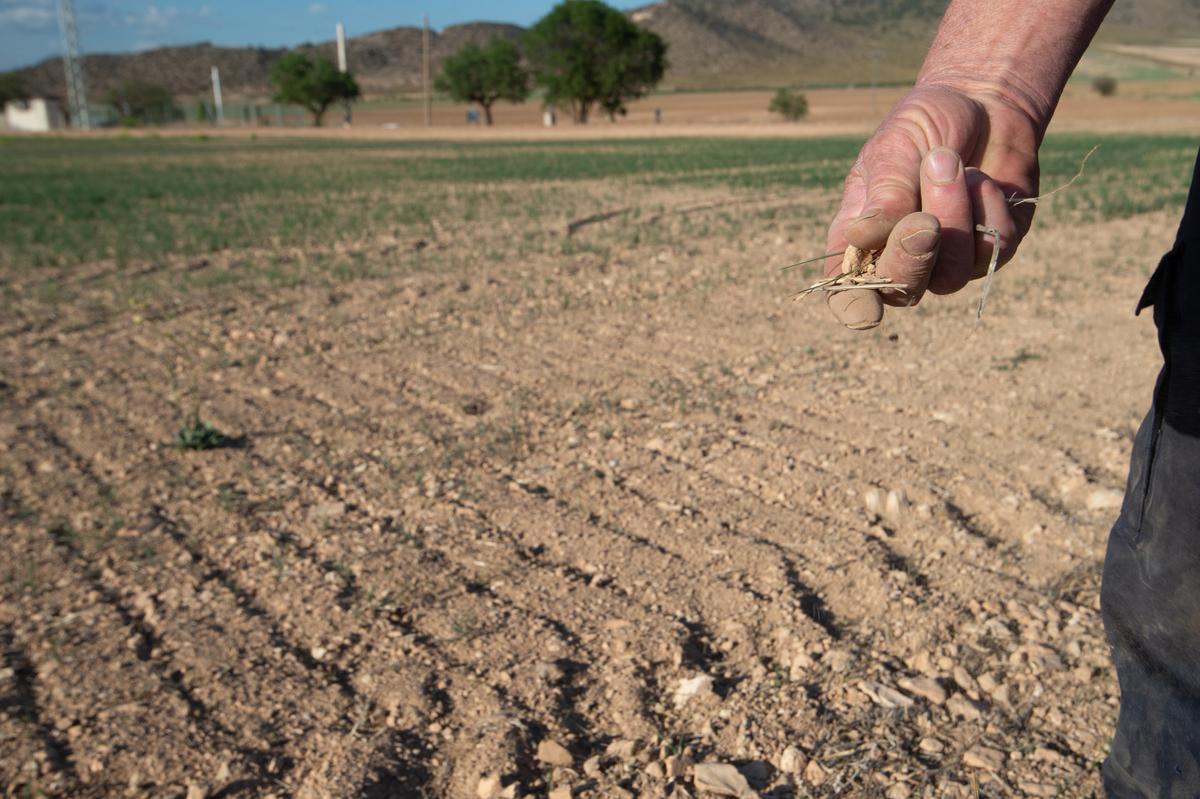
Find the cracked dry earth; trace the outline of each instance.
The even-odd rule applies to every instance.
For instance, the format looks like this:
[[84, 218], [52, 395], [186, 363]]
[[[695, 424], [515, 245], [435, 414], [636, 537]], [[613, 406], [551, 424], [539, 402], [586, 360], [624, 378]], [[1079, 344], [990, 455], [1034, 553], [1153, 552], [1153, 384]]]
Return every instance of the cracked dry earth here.
[[[806, 279], [776, 270], [821, 237], [816, 223], [745, 218], [743, 237], [495, 261], [481, 256], [396, 275], [214, 298], [183, 296], [135, 315], [16, 303], [2, 330], [3, 570], [0, 775], [7, 796], [711, 797], [705, 786], [749, 796], [1093, 796], [1118, 700], [1098, 614], [1099, 562], [1158, 360], [1150, 322], [1130, 314], [1143, 280], [1173, 232], [1170, 213], [1075, 228], [1041, 226], [998, 280], [982, 327], [972, 326], [976, 289], [899, 314], [866, 335], [836, 329], [818, 300], [793, 306], [788, 294]], [[190, 453], [167, 445], [194, 409], [230, 437], [220, 449]], [[386, 265], [394, 248], [363, 248], [364, 258]], [[1093, 263], [1078, 264], [1079, 240], [1089, 241]]]

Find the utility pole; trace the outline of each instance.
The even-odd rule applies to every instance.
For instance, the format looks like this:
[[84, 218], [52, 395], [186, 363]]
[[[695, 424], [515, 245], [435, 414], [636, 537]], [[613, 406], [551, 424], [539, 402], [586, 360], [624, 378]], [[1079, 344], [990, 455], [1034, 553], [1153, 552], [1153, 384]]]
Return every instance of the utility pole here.
[[428, 15], [424, 19], [422, 41], [422, 73], [424, 93], [424, 111], [425, 123], [427, 127], [432, 125], [432, 98], [430, 80], [430, 39]]
[[[338, 66], [339, 71], [345, 73], [348, 68], [346, 49], [345, 29], [343, 23], [339, 21], [336, 25], [336, 34]], [[352, 120], [351, 101], [347, 98], [344, 102], [344, 127], [350, 127]]]
[[59, 0], [58, 7], [60, 27], [63, 43], [63, 59], [69, 107], [72, 125], [78, 129], [87, 130], [91, 128], [90, 115], [88, 107], [73, 0]]
[[211, 76], [213, 91], [216, 120], [217, 126], [223, 126], [224, 120], [223, 100], [218, 67], [214, 65], [211, 69]]

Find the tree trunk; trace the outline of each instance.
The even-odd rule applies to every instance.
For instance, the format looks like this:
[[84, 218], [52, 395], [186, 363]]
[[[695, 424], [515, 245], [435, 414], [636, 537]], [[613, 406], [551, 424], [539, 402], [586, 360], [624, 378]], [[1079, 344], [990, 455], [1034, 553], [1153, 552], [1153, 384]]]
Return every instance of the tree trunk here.
[[317, 108], [310, 109], [314, 115], [313, 126], [316, 127], [321, 127], [323, 123], [323, 117], [328, 107], [323, 105]]
[[581, 124], [587, 124], [590, 107], [590, 103], [584, 101], [580, 101], [578, 108], [577, 121]]
[[486, 126], [493, 126], [493, 119], [491, 107], [491, 103], [483, 104], [481, 103], [484, 112], [485, 122]]

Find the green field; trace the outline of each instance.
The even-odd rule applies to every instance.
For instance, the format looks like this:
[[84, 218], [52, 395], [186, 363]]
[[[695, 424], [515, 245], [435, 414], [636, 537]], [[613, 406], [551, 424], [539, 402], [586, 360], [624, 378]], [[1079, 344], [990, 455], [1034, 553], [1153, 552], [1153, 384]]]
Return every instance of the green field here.
[[[753, 213], [778, 220], [797, 213], [810, 220], [833, 210], [837, 189], [860, 143], [852, 139], [798, 140], [673, 139], [544, 143], [483, 143], [344, 142], [331, 140], [152, 138], [97, 139], [0, 139], [0, 271], [30, 281], [42, 269], [48, 281], [78, 263], [110, 262], [116, 266], [218, 252], [251, 251], [254, 268], [181, 278], [191, 288], [261, 279], [296, 282], [328, 268], [341, 275], [361, 274], [375, 268], [363, 258], [315, 251], [389, 236], [398, 240], [467, 239], [497, 259], [636, 243], [657, 237], [667, 243], [714, 236], [736, 240], [743, 221], [729, 213], [671, 226], [653, 224], [667, 212], [694, 201], [779, 199]], [[1042, 212], [1053, 219], [1086, 221], [1125, 216], [1183, 204], [1196, 142], [1187, 137], [1065, 136], [1048, 139], [1043, 149], [1043, 189], [1065, 183], [1092, 144], [1101, 143], [1086, 174]], [[570, 220], [613, 209], [621, 210], [631, 224], [607, 226], [601, 234], [564, 240], [561, 229]], [[312, 248], [314, 256], [303, 271], [273, 255], [289, 248]], [[433, 260], [418, 249], [405, 257], [428, 266]], [[61, 300], [57, 282], [40, 292]]]

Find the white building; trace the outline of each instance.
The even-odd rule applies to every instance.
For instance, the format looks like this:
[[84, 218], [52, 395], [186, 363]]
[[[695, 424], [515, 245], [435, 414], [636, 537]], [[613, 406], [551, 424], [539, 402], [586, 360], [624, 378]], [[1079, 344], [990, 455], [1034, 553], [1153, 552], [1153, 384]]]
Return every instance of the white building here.
[[44, 132], [64, 128], [66, 124], [64, 115], [57, 101], [41, 98], [33, 98], [26, 101], [11, 101], [4, 105], [4, 124], [9, 130], [27, 132]]

